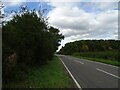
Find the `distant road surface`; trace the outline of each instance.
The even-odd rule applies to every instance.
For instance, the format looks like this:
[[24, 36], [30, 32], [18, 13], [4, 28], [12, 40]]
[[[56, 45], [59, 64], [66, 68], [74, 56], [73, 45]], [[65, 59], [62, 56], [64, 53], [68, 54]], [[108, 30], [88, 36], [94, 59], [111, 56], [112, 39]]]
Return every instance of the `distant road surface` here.
[[118, 85], [118, 80], [120, 85], [120, 77], [118, 73], [118, 69], [120, 69], [119, 67], [114, 66], [106, 64], [101, 63], [88, 60], [76, 58], [71, 56], [61, 55], [57, 55], [62, 61], [66, 66], [73, 76], [78, 83], [81, 87], [82, 88], [116, 88], [120, 87]]

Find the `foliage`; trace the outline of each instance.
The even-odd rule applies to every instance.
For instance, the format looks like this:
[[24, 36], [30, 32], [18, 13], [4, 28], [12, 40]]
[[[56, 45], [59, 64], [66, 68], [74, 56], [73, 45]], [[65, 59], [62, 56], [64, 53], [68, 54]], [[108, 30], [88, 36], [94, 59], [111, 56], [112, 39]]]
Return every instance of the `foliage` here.
[[[60, 45], [60, 41], [65, 37], [61, 34], [59, 34], [59, 29], [57, 29], [53, 27], [48, 25], [47, 18], [46, 20], [40, 11], [39, 12], [39, 18], [37, 14], [36, 15], [36, 10], [29, 10], [26, 8], [21, 7], [21, 12], [16, 14], [13, 18], [13, 19], [9, 21], [4, 25], [2, 31], [3, 37], [3, 66], [3, 80], [5, 81], [9, 81], [11, 77], [11, 81], [15, 75], [16, 69], [19, 65], [20, 68], [24, 68], [23, 72], [27, 67], [24, 66], [32, 67], [38, 64], [40, 65], [48, 62], [48, 60], [51, 60], [54, 54], [54, 52], [58, 49], [56, 48]], [[16, 63], [14, 64], [16, 65], [12, 66], [13, 63], [9, 63], [12, 59], [10, 58], [8, 58], [12, 56], [13, 60], [12, 62]], [[10, 69], [10, 71], [7, 70], [9, 69], [5, 69], [9, 67]], [[23, 65], [24, 64], [26, 65]]]
[[119, 50], [120, 48], [120, 41], [118, 40], [82, 40], [78, 41], [72, 42], [65, 44], [65, 45], [59, 52], [59, 53], [64, 54], [70, 55], [77, 52], [91, 52], [106, 51], [110, 51]]
[[71, 55], [78, 57], [86, 58], [92, 60], [98, 61], [111, 64], [114, 65], [120, 66], [119, 65], [119, 58], [120, 58], [118, 50], [119, 52], [120, 48], [120, 41], [118, 40], [81, 40], [79, 41], [71, 42], [66, 44], [58, 53], [62, 54]]
[[78, 58], [83, 58], [88, 60], [97, 61], [95, 62], [100, 62], [113, 65], [118, 66], [120, 67], [120, 61], [118, 59], [120, 56], [118, 55], [118, 51], [106, 51], [102, 52], [85, 52], [75, 53], [71, 55], [74, 56]]
[[101, 51], [102, 52], [98, 51], [100, 52], [85, 52], [73, 53], [74, 56], [80, 56], [84, 57], [95, 58], [102, 59], [111, 60], [118, 61], [118, 51], [103, 51], [105, 52]]
[[72, 80], [69, 76], [69, 75], [66, 71], [60, 60], [59, 61], [57, 57], [54, 57], [49, 63], [40, 67], [38, 66], [30, 69], [28, 75], [27, 73], [27, 77], [23, 80], [18, 82], [14, 82], [7, 84], [4, 85], [3, 88], [74, 88], [74, 84]]

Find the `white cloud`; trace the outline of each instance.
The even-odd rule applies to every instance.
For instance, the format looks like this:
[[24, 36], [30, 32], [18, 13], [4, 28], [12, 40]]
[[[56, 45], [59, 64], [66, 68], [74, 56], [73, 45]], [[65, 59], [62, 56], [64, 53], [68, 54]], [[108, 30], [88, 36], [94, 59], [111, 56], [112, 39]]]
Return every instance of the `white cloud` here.
[[91, 2], [119, 2], [119, 0], [91, 0]]
[[[118, 21], [117, 23], [118, 17], [118, 11], [116, 10], [112, 10], [118, 8], [117, 3], [114, 3], [118, 1], [117, 0], [113, 2], [114, 1], [110, 0], [112, 2], [106, 2], [103, 0], [86, 0], [89, 1], [93, 1], [91, 2], [83, 3], [81, 7], [80, 2], [74, 1], [73, 3], [73, 0], [69, 0], [69, 2], [64, 0], [66, 2], [63, 2], [63, 0], [58, 2], [57, 0], [44, 0], [50, 3], [47, 3], [53, 7], [51, 11], [48, 13], [49, 21], [49, 22], [51, 25], [59, 28], [61, 33], [63, 33], [65, 36], [65, 40], [63, 41], [62, 42], [63, 47], [65, 43], [77, 40], [84, 39], [117, 39], [118, 35]], [[19, 5], [23, 2], [31, 2], [31, 1], [35, 2], [39, 2], [39, 0], [34, 0], [36, 1], [31, 0], [27, 1], [29, 0], [6, 0], [6, 1], [11, 3], [8, 3], [8, 6], [14, 6]], [[98, 1], [100, 2], [102, 3], [98, 3]], [[81, 1], [83, 0], [79, 0]], [[105, 2], [102, 2], [103, 1]]]
[[84, 9], [89, 8], [94, 12], [99, 11], [103, 11], [117, 9], [118, 7], [118, 2], [89, 2], [87, 3], [83, 2], [82, 7]]
[[[85, 3], [87, 9], [93, 8], [101, 8], [102, 11], [98, 12], [100, 13], [95, 13], [97, 12], [93, 10], [93, 12], [86, 12], [82, 7], [81, 9], [79, 3], [70, 2], [68, 3], [58, 3], [54, 2], [53, 4], [52, 2], [49, 4], [55, 7], [48, 13], [49, 21], [49, 23], [54, 26], [59, 28], [61, 32], [65, 35], [65, 40], [63, 41], [62, 42], [63, 47], [65, 43], [77, 40], [84, 39], [117, 39], [118, 33], [118, 10], [115, 10], [113, 9], [117, 7], [113, 4], [118, 4], [116, 3], [93, 3]], [[92, 5], [94, 5], [93, 7], [89, 7]], [[87, 5], [89, 5], [88, 8], [87, 7]]]

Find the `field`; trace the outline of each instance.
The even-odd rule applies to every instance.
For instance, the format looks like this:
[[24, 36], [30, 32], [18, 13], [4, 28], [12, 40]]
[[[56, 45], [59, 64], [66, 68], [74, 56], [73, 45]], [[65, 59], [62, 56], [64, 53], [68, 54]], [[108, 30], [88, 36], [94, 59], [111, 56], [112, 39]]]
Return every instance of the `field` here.
[[30, 70], [29, 69], [29, 74], [28, 74], [26, 79], [22, 81], [17, 82], [13, 82], [3, 85], [3, 88], [73, 88], [74, 86], [73, 82], [67, 71], [65, 69], [60, 60], [56, 57], [54, 57], [52, 61], [49, 61], [49, 63], [40, 67], [39, 66], [35, 67]]
[[96, 61], [105, 63], [117, 66], [120, 66], [120, 61], [117, 59], [119, 58], [118, 51], [102, 51], [100, 52], [81, 52], [72, 54], [72, 56], [78, 57], [79, 58], [83, 58]]

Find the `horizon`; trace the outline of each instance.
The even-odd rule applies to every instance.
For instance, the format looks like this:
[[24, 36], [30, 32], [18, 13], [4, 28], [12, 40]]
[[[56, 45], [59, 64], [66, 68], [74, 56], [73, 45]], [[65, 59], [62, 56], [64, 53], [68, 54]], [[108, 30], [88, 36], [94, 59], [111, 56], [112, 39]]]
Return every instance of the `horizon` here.
[[33, 8], [39, 9], [40, 6], [42, 10], [43, 9], [47, 9], [44, 15], [46, 16], [44, 17], [49, 17], [48, 21], [49, 25], [59, 28], [60, 32], [61, 33], [66, 37], [64, 38], [66, 39], [62, 40], [61, 45], [58, 50], [58, 52], [61, 48], [63, 46], [67, 43], [69, 42], [73, 42], [79, 40], [88, 40], [88, 39], [92, 40], [97, 39], [97, 40], [104, 39], [109, 40], [111, 39], [118, 40], [118, 2], [97, 2], [90, 0], [88, 0], [92, 2], [58, 2], [53, 1], [43, 2], [29, 2], [26, 0], [26, 3], [25, 1], [21, 2], [18, 0], [14, 0], [14, 2], [6, 0], [7, 1], [2, 3], [6, 6], [5, 7], [2, 13], [7, 14], [8, 14], [6, 18], [4, 19], [8, 20], [12, 19], [12, 14], [7, 13], [7, 12], [11, 12], [11, 10], [16, 10], [18, 11], [20, 6], [22, 5], [26, 5], [30, 8], [28, 9], [35, 9]]

